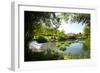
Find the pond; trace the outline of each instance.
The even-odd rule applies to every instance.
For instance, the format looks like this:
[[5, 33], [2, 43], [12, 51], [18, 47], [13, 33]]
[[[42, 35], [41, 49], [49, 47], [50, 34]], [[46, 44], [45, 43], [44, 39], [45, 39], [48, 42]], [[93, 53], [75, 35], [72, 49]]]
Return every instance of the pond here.
[[68, 46], [67, 46], [65, 51], [63, 52], [66, 54], [72, 53], [75, 54], [79, 54], [83, 52], [82, 43], [81, 41], [76, 43], [71, 44]]
[[[88, 49], [88, 46], [84, 46], [84, 44], [88, 44], [83, 42], [85, 41], [79, 40], [81, 41], [74, 41], [74, 42], [69, 44], [68, 46], [67, 44], [65, 50], [60, 50], [59, 47], [56, 51], [60, 52], [58, 53], [63, 53], [64, 59], [85, 59], [90, 58], [90, 49]], [[68, 42], [70, 41], [65, 41], [65, 43]], [[56, 41], [55, 43], [57, 43]]]
[[78, 42], [70, 44], [71, 45], [67, 46], [65, 52], [64, 50], [65, 59], [67, 58], [65, 57], [70, 58], [80, 59], [83, 58], [89, 58], [90, 56], [90, 52], [89, 54], [90, 49], [89, 51], [86, 46], [85, 48], [82, 41], [78, 41]]
[[[56, 53], [60, 55], [58, 56], [63, 56], [63, 59], [85, 59], [90, 58], [90, 49], [89, 49], [85, 46], [84, 48], [84, 44], [88, 44], [87, 43], [83, 43], [83, 41], [82, 40], [78, 41], [73, 41], [75, 42], [71, 41], [67, 41], [59, 42], [54, 42], [40, 43], [36, 43], [36, 41], [34, 45], [34, 43], [32, 43], [32, 47], [35, 47], [36, 49], [36, 46], [40, 48], [37, 48], [37, 51], [39, 51], [39, 50], [43, 52], [43, 50], [46, 54], [44, 55], [48, 54], [47, 55], [49, 54], [50, 55], [54, 54], [53, 55]], [[58, 43], [64, 43], [60, 45], [60, 46], [64, 45], [65, 49], [63, 50], [56, 46]], [[67, 43], [72, 42], [70, 44]]]

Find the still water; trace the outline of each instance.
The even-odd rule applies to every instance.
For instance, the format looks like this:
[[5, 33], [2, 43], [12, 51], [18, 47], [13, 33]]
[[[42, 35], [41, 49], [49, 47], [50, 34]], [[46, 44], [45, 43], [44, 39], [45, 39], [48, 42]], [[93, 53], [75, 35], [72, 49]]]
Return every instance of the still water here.
[[[38, 46], [38, 50], [41, 49], [39, 50], [44, 50], [45, 51], [49, 48], [53, 49], [54, 50], [60, 54], [63, 54], [65, 58], [70, 59], [79, 59], [86, 58], [84, 59], [89, 58], [90, 58], [90, 49], [87, 49], [87, 47], [84, 47], [83, 42], [84, 41], [79, 41], [75, 42], [71, 44], [68, 46], [67, 45], [64, 51], [63, 51], [58, 48], [55, 47], [55, 44], [58, 42], [54, 42], [42, 43], [40, 44], [35, 42], [35, 44], [33, 44], [33, 42], [31, 47], [35, 48], [33, 47], [37, 48], [35, 47]], [[36, 46], [36, 44], [37, 44], [37, 45]], [[35, 46], [34, 47], [34, 45], [35, 45]], [[39, 49], [39, 47], [40, 47], [40, 48]]]
[[83, 52], [84, 50], [82, 44], [82, 42], [80, 40], [79, 42], [71, 44], [68, 46], [67, 46], [65, 51], [63, 52], [66, 54], [72, 53], [75, 54], [79, 54]]
[[[85, 47], [84, 46], [82, 42], [83, 41], [78, 41], [80, 42], [73, 43], [66, 47], [66, 50], [64, 51], [64, 55], [70, 55], [75, 57], [72, 57], [77, 59], [80, 58], [78, 59], [83, 58], [89, 58], [90, 56], [90, 50], [89, 50]], [[87, 50], [86, 51], [86, 49], [87, 49]]]

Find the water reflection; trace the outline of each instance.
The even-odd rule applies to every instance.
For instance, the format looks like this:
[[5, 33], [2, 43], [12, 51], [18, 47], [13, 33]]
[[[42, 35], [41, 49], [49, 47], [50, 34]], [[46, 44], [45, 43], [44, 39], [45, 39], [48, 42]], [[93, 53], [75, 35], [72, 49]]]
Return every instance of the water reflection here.
[[87, 49], [89, 48], [85, 46], [84, 48], [84, 44], [83, 41], [80, 41], [69, 45], [68, 47], [67, 45], [65, 52], [64, 50], [64, 55], [68, 57], [73, 59], [73, 58], [77, 59], [80, 58], [78, 59], [86, 58], [90, 58], [90, 49]]
[[64, 54], [69, 54], [70, 53], [75, 54], [79, 54], [83, 52], [84, 51], [82, 46], [82, 42], [80, 41], [76, 43], [74, 43], [72, 44], [65, 48], [67, 49], [64, 51]]
[[[65, 50], [62, 50], [56, 47], [56, 43], [58, 43], [58, 42], [47, 42], [47, 43], [42, 43], [40, 44], [40, 43], [37, 43], [35, 42], [35, 44], [32, 43], [31, 45], [31, 47], [35, 47], [35, 49], [37, 48], [35, 47], [36, 46], [35, 44], [37, 44], [38, 49], [36, 50], [35, 51], [41, 51], [41, 52], [45, 51], [45, 55], [48, 54], [48, 49], [52, 53], [53, 50], [53, 53], [55, 52], [56, 53], [60, 55], [63, 55], [63, 57], [64, 59], [82, 59], [82, 58], [90, 58], [90, 49], [87, 48], [86, 46], [84, 47], [84, 42], [82, 40], [81, 41], [77, 41], [77, 42], [72, 43], [66, 46], [65, 46]], [[68, 42], [68, 41], [65, 41]], [[31, 48], [34, 49], [34, 48]], [[35, 46], [34, 45], [35, 45]], [[33, 50], [34, 51], [34, 50]]]

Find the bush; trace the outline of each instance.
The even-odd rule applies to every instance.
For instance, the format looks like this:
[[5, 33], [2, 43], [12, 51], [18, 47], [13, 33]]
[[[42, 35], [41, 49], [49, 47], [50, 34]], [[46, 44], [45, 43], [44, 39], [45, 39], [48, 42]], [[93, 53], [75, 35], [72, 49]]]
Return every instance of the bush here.
[[50, 50], [50, 49], [46, 51], [40, 52], [32, 52], [31, 50], [27, 49], [25, 52], [25, 60], [23, 61], [39, 61], [52, 60], [58, 60], [63, 59], [63, 55], [58, 53], [59, 52], [53, 51], [55, 50]]
[[38, 39], [35, 40], [39, 43], [44, 43], [49, 41], [45, 38], [46, 37], [41, 36], [39, 36]]
[[87, 49], [85, 50], [90, 49], [90, 38], [88, 38], [84, 40], [83, 43], [83, 48]]
[[60, 41], [64, 41], [67, 40], [63, 37], [59, 37], [58, 41], [59, 40]]

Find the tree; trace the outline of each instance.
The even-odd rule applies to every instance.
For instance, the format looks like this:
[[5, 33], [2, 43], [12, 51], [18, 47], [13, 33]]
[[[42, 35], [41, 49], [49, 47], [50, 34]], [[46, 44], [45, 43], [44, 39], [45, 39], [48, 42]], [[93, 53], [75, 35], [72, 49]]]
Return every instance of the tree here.
[[90, 38], [90, 29], [86, 24], [83, 30], [83, 31], [82, 35], [83, 33], [82, 37], [86, 39], [86, 38]]
[[56, 29], [60, 26], [59, 21], [60, 23], [60, 19], [58, 18], [57, 17], [55, 13], [56, 12], [39, 12], [33, 11], [35, 12], [31, 11], [25, 11], [24, 14], [24, 32], [25, 30], [24, 35], [24, 40], [25, 44], [24, 42], [25, 51], [24, 49], [25, 53], [25, 59], [30, 59], [28, 58], [30, 54], [29, 52], [30, 50], [28, 48], [29, 42], [33, 40], [34, 38], [35, 40], [35, 36], [40, 36], [38, 35], [43, 34], [43, 36], [45, 32], [46, 31], [46, 34], [45, 35], [47, 35], [49, 30], [46, 29], [46, 27], [44, 32], [43, 30], [42, 32], [43, 29], [44, 31], [44, 29], [41, 27], [46, 26], [49, 28], [53, 28], [54, 29], [55, 28]]
[[85, 13], [87, 14], [83, 13], [65, 13], [63, 14], [65, 21], [66, 21], [74, 22], [75, 24], [75, 22], [85, 24], [89, 26], [90, 26], [90, 14]]
[[[25, 18], [24, 21], [25, 25], [25, 29], [24, 29], [25, 31], [24, 35], [25, 33], [25, 41], [26, 41], [25, 45], [27, 45], [30, 40], [31, 41], [32, 41], [32, 37], [33, 38], [36, 33], [37, 35], [37, 31], [39, 31], [40, 27], [41, 29], [42, 23], [43, 23], [49, 27], [51, 26], [51, 20], [49, 19], [53, 19], [55, 17], [56, 19], [55, 15], [55, 13], [49, 12], [37, 12], [29, 11], [25, 11], [24, 14]], [[57, 22], [55, 18], [55, 23], [57, 23]], [[53, 18], [51, 18], [51, 16], [52, 14]], [[27, 47], [29, 46], [25, 46]], [[54, 21], [53, 22], [54, 24]]]

